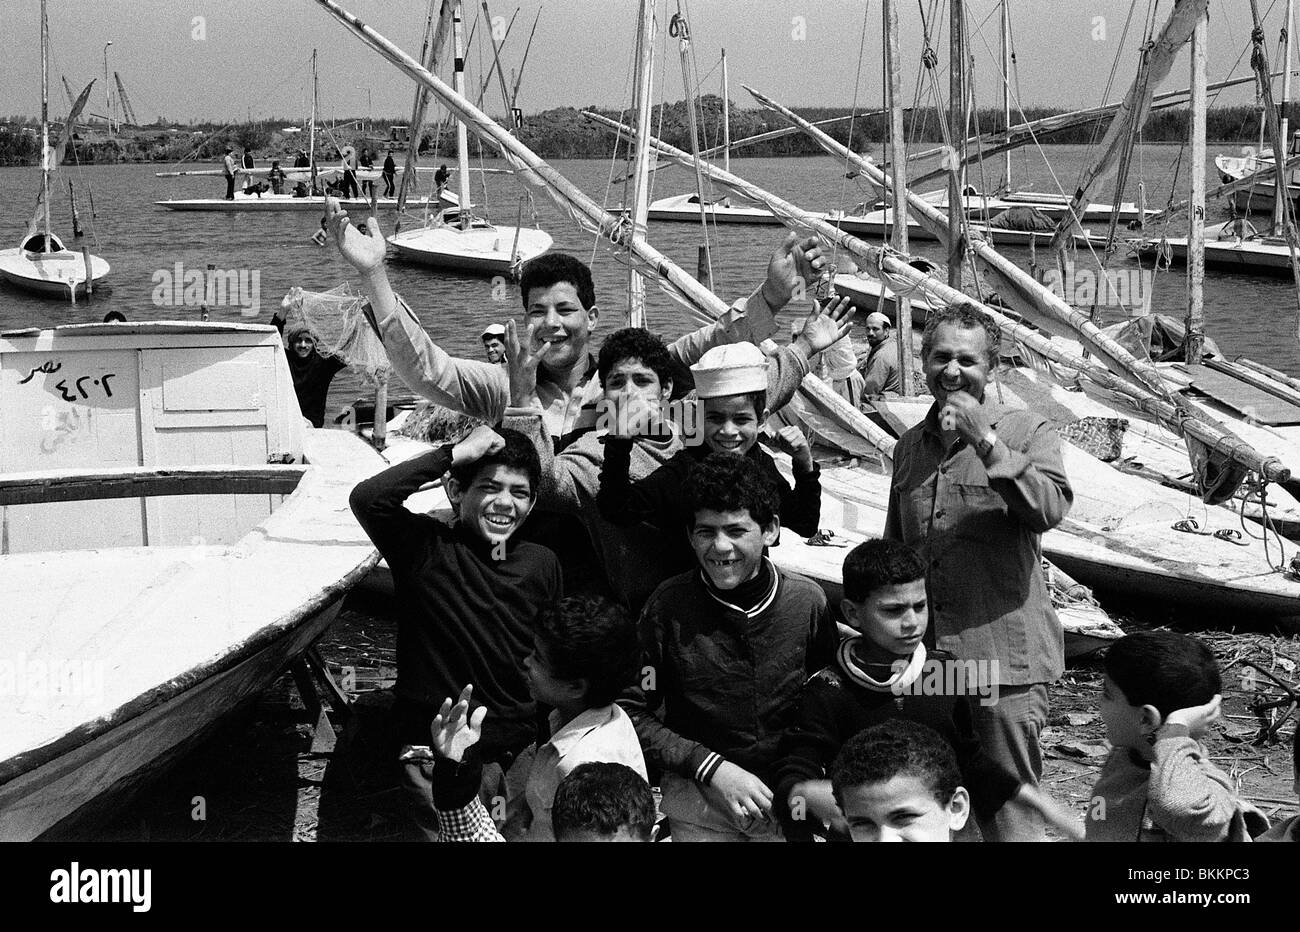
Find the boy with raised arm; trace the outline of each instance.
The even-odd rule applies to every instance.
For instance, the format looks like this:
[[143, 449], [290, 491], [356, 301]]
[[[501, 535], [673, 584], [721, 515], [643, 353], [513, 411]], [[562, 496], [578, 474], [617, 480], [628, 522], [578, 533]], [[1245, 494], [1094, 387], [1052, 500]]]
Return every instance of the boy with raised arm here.
[[[589, 267], [578, 259], [563, 253], [546, 253], [525, 264], [520, 281], [525, 325], [535, 327], [537, 341], [548, 343], [552, 349], [537, 370], [536, 390], [547, 434], [560, 449], [596, 425], [601, 388], [595, 377], [595, 361], [587, 343], [601, 316]], [[386, 349], [397, 373], [413, 391], [447, 408], [497, 424], [510, 406], [510, 384], [500, 366], [450, 356], [433, 342], [407, 304], [393, 292], [384, 267], [386, 244], [375, 217], [367, 220], [368, 236], [350, 227], [348, 217], [335, 200], [327, 201], [327, 224], [344, 258], [361, 274]], [[717, 321], [676, 340], [668, 347], [675, 368], [681, 372], [713, 346], [740, 341], [760, 342], [775, 331], [775, 314], [789, 302], [796, 290], [813, 281], [825, 266], [817, 240], [789, 235], [772, 255], [764, 282]]]
[[[479, 427], [457, 445], [448, 443], [360, 482], [349, 497], [353, 512], [392, 570], [398, 607], [397, 678], [393, 713], [403, 750], [403, 783], [416, 823], [427, 839], [436, 839], [438, 828], [430, 790], [433, 754], [429, 749], [430, 726], [442, 700], [470, 681], [476, 685], [475, 698], [493, 715], [477, 751], [480, 762], [491, 765], [488, 777], [499, 776], [535, 737], [536, 706], [523, 671], [524, 659], [533, 648], [534, 623], [543, 606], [561, 597], [560, 567], [554, 554], [542, 546], [514, 538], [534, 505], [540, 472], [533, 444], [516, 432]], [[429, 515], [412, 514], [402, 503], [423, 486], [451, 471], [445, 485], [457, 519], [451, 526]]]
[[1221, 676], [1212, 651], [1196, 639], [1169, 631], [1141, 631], [1117, 640], [1106, 652], [1100, 709], [1112, 750], [1094, 787], [1085, 832], [1088, 841], [1247, 841], [1269, 827], [1265, 815], [1237, 794], [1233, 778], [1213, 764], [1199, 741], [1220, 714]]

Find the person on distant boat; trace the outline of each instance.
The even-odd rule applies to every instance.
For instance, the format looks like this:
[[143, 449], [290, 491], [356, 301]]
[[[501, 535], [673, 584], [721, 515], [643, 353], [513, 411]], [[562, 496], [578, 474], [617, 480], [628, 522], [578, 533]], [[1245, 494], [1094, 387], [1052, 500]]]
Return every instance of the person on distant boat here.
[[866, 317], [865, 328], [869, 349], [857, 356], [858, 370], [864, 381], [862, 395], [867, 396], [881, 395], [889, 392], [898, 393], [901, 389], [897, 345], [893, 337], [889, 318], [877, 310]]
[[121, 311], [116, 310], [112, 310], [104, 315], [103, 322], [108, 323], [126, 323], [127, 319]]
[[224, 151], [223, 164], [223, 171], [227, 186], [224, 200], [234, 200], [234, 195], [236, 171], [236, 163], [232, 153], [233, 151], [232, 147], [226, 146]]
[[[982, 667], [980, 688], [996, 689], [997, 702], [973, 707], [975, 731], [989, 757], [1033, 789], [1043, 773], [1039, 734], [1048, 721], [1048, 687], [1064, 670], [1064, 638], [1041, 568], [1041, 535], [1062, 522], [1074, 498], [1063, 464], [1059, 437], [1042, 415], [999, 405], [985, 390], [1000, 349], [1000, 330], [987, 316], [967, 302], [940, 309], [927, 321], [920, 349], [927, 387], [936, 399], [924, 420], [904, 433], [896, 445], [884, 537], [913, 545], [928, 563], [927, 592], [936, 647]], [[980, 826], [987, 840], [1043, 840], [1042, 818], [1005, 806]]]
[[355, 199], [361, 196], [357, 185], [356, 170], [358, 165], [356, 148], [350, 145], [346, 145], [339, 150], [343, 172], [342, 185], [342, 197]]
[[[373, 159], [370, 150], [363, 150], [359, 157], [359, 167], [363, 170], [373, 170]], [[367, 198], [371, 197], [374, 191], [375, 186], [373, 180], [366, 180], [362, 182], [362, 194]]]
[[395, 194], [395, 178], [396, 166], [393, 157], [393, 149], [390, 147], [387, 152], [385, 160], [383, 164], [382, 175], [385, 187], [383, 197], [393, 197]]
[[268, 181], [274, 194], [279, 195], [283, 194], [283, 185], [286, 177], [284, 171], [280, 168], [280, 164], [278, 160], [273, 160], [268, 176]]
[[299, 149], [296, 156], [294, 164], [294, 168], [310, 168], [310, 161], [305, 150]]
[[253, 177], [252, 172], [255, 167], [252, 149], [245, 147], [242, 154], [240, 172], [246, 176], [244, 184], [245, 187], [251, 186], [253, 182]]
[[286, 339], [289, 350], [287, 357], [295, 390], [303, 416], [316, 428], [323, 428], [327, 396], [330, 384], [335, 374], [347, 366], [346, 362], [339, 357], [322, 355], [316, 348], [316, 341], [306, 326], [301, 324], [287, 327], [283, 309], [279, 309], [272, 318], [272, 322]]
[[296, 198], [306, 198], [309, 194], [308, 187], [306, 182], [297, 182], [294, 187], [291, 195]]
[[260, 183], [251, 184], [243, 189], [243, 193], [247, 196], [255, 196], [260, 199], [262, 194], [271, 192], [272, 188], [267, 182], [258, 182]]
[[505, 342], [506, 327], [501, 324], [492, 324], [487, 327], [480, 336], [483, 343], [488, 362], [505, 366], [507, 362], [505, 351]]
[[437, 197], [441, 195], [449, 180], [449, 172], [446, 164], [441, 164], [435, 173], [434, 178]]

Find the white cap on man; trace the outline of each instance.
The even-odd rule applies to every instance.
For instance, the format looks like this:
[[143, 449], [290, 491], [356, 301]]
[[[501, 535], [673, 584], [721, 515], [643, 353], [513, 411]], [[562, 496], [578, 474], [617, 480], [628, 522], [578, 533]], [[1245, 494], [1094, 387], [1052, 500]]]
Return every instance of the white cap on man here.
[[491, 324], [481, 333], [481, 340], [485, 340], [491, 337], [498, 338], [504, 338], [506, 331], [505, 325], [500, 324]]
[[768, 368], [767, 359], [759, 348], [752, 343], [742, 342], [718, 346], [708, 351], [690, 369], [694, 377], [697, 397], [706, 398], [743, 394], [766, 390], [768, 386]]

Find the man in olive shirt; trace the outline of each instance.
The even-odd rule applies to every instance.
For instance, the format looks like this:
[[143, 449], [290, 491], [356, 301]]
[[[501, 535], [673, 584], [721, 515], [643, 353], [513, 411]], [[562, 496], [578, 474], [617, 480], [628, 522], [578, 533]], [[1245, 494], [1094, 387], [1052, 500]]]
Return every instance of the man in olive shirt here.
[[[980, 742], [992, 758], [1029, 785], [1036, 786], [1043, 770], [1038, 736], [1047, 719], [1047, 684], [1058, 678], [1064, 669], [1063, 630], [1053, 608], [1041, 568], [1041, 535], [1065, 518], [1073, 496], [1062, 462], [1059, 438], [1047, 422], [1032, 412], [1007, 408], [986, 395], [985, 388], [996, 362], [1000, 337], [995, 325], [972, 305], [963, 304], [943, 309], [928, 320], [921, 347], [927, 385], [936, 400], [923, 422], [904, 433], [896, 447], [885, 536], [917, 546], [926, 560], [929, 604], [936, 646], [978, 666], [984, 687], [996, 688], [996, 702], [972, 704]], [[987, 837], [1003, 840], [1042, 839], [1042, 822], [1006, 807], [982, 827]]]

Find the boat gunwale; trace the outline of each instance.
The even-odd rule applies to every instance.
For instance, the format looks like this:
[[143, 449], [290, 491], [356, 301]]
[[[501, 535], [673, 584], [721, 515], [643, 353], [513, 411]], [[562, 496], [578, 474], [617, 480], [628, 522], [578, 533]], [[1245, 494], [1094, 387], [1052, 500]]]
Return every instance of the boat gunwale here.
[[[0, 761], [0, 787], [49, 763], [73, 749], [110, 733], [124, 724], [169, 701], [207, 679], [231, 669], [283, 636], [287, 631], [308, 621], [342, 597], [375, 568], [381, 555], [371, 546], [368, 555], [349, 570], [288, 611], [267, 622], [247, 637], [231, 645], [219, 654], [191, 666], [179, 675], [156, 685], [104, 714], [83, 722], [44, 744], [20, 752]], [[328, 466], [308, 463], [304, 466], [287, 468], [291, 471], [298, 469], [302, 474], [295, 490], [281, 506], [242, 537], [233, 547], [237, 548], [247, 541], [266, 542], [263, 530], [268, 519], [289, 514], [296, 508], [301, 508], [315, 484], [328, 484]], [[164, 474], [170, 470], [146, 470]]]

